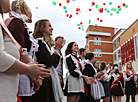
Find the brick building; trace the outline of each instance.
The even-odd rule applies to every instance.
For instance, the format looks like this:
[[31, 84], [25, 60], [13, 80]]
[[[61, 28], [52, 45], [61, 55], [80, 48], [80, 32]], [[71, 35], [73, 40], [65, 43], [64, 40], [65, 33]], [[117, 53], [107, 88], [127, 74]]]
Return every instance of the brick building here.
[[135, 22], [126, 29], [120, 29], [108, 27], [94, 26], [90, 25], [87, 30], [86, 33], [86, 44], [85, 49], [86, 47], [87, 51], [92, 52], [95, 54], [95, 59], [97, 59], [100, 61], [106, 61], [106, 63], [111, 62], [113, 62], [119, 65], [121, 72], [125, 67], [126, 62], [131, 61], [136, 72], [138, 72], [138, 67], [137, 69], [138, 61], [138, 26], [138, 18]]

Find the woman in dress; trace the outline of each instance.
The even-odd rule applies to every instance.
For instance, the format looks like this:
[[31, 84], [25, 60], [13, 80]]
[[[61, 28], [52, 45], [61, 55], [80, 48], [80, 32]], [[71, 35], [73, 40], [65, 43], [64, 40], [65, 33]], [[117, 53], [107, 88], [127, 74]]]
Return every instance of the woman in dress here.
[[34, 95], [32, 99], [32, 102], [60, 102], [62, 101], [63, 93], [61, 88], [60, 83], [58, 76], [58, 75], [55, 69], [58, 65], [60, 57], [60, 52], [59, 48], [60, 50], [63, 44], [64, 46], [64, 42], [60, 40], [56, 42], [57, 47], [56, 48], [54, 52], [51, 49], [48, 43], [49, 39], [49, 38], [52, 34], [53, 29], [51, 25], [49, 20], [45, 19], [41, 19], [36, 22], [35, 25], [33, 36], [36, 40], [37, 39], [39, 47], [38, 46], [38, 51], [35, 53], [36, 59], [38, 63], [46, 65], [43, 67], [50, 70], [51, 70], [51, 77], [47, 78], [44, 78], [43, 82], [41, 86], [37, 92]]
[[123, 73], [119, 72], [119, 69], [117, 64], [114, 64], [113, 67], [114, 70], [115, 68], [115, 72], [112, 74], [111, 78], [111, 82], [110, 80], [111, 84], [111, 88], [110, 86], [111, 93], [113, 100], [113, 102], [121, 102], [121, 96], [124, 96], [124, 82]]
[[100, 81], [102, 82], [104, 88], [105, 96], [103, 99], [103, 102], [109, 102], [110, 100], [111, 93], [110, 88], [109, 82], [111, 79], [111, 75], [116, 71], [114, 69], [110, 71], [110, 74], [108, 74], [105, 68], [106, 68], [106, 63], [105, 62], [101, 62], [100, 68], [100, 72], [101, 71], [104, 73], [105, 79]]
[[[27, 64], [27, 63], [34, 62], [33, 58], [34, 54], [37, 50], [38, 49], [38, 45], [32, 35], [30, 34], [29, 29], [26, 24], [26, 22], [29, 23], [33, 22], [32, 21], [32, 15], [31, 11], [29, 7], [24, 0], [14, 0], [13, 2], [12, 0], [11, 9], [12, 9], [10, 13], [10, 18], [6, 19], [5, 22], [7, 24], [8, 28], [17, 42], [21, 45], [22, 49], [21, 57], [21, 61]], [[36, 81], [27, 76], [28, 75], [23, 74], [19, 76], [19, 83], [18, 94], [23, 102], [30, 102], [32, 96], [38, 89], [42, 83], [42, 80], [38, 80]], [[36, 86], [37, 84], [37, 87], [35, 87], [35, 92], [33, 89], [33, 83], [34, 81]]]
[[[105, 96], [104, 89], [101, 83], [98, 78], [102, 76], [104, 74], [101, 72], [97, 72], [97, 70], [93, 65], [92, 63], [94, 62], [94, 54], [92, 53], [87, 53], [85, 58], [84, 63], [85, 64], [84, 68], [82, 72], [82, 74], [87, 76], [90, 77], [94, 77], [96, 82], [96, 84], [94, 84], [88, 85], [86, 82], [88, 92], [86, 93], [88, 94], [83, 95], [81, 98], [81, 102], [99, 102], [101, 98]], [[98, 59], [96, 63], [97, 65], [98, 61]]]
[[127, 62], [127, 63], [124, 70], [124, 75], [125, 87], [126, 101], [127, 102], [129, 102], [130, 96], [130, 94], [132, 98], [132, 102], [135, 102], [136, 88], [135, 82], [137, 81], [137, 75], [133, 67], [131, 62]]
[[95, 82], [91, 77], [91, 80], [88, 76], [82, 75], [82, 73], [83, 67], [80, 60], [78, 59], [77, 55], [79, 48], [78, 49], [78, 44], [75, 42], [70, 42], [67, 47], [65, 53], [65, 64], [66, 68], [70, 71], [67, 74], [67, 81], [66, 79], [65, 84], [64, 95], [67, 96], [67, 102], [78, 102], [81, 94], [85, 93], [86, 89], [84, 92], [84, 88], [83, 79], [84, 77], [84, 81], [85, 80], [87, 84], [90, 84], [92, 80], [93, 81]]
[[[17, 102], [16, 96], [17, 96], [18, 87], [19, 79], [19, 74], [25, 74], [29, 76], [33, 79], [40, 78], [41, 80], [40, 76], [44, 77], [48, 77], [51, 74], [47, 73], [51, 71], [48, 70], [43, 68], [39, 68], [43, 66], [44, 65], [32, 64], [26, 64], [19, 61], [20, 55], [21, 47], [18, 43], [13, 37], [4, 23], [2, 16], [3, 13], [6, 13], [10, 11], [10, 0], [0, 0], [0, 14], [1, 12], [0, 19], [0, 94], [1, 102]], [[5, 32], [2, 30], [6, 30], [5, 31], [6, 33], [2, 33]]]

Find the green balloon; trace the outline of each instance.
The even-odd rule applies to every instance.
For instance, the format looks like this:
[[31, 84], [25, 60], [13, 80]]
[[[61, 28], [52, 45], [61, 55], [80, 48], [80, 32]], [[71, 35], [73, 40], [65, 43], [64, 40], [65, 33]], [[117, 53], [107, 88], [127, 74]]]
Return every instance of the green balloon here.
[[99, 7], [98, 12], [100, 9]]
[[80, 26], [80, 24], [77, 24], [77, 26]]
[[99, 7], [97, 3], [95, 6], [97, 9]]
[[117, 9], [120, 11], [121, 11], [121, 8]]
[[77, 0], [73, 0], [71, 1], [75, 1]]
[[94, 25], [97, 26], [97, 24]]
[[119, 14], [119, 11], [116, 11], [117, 14]]
[[114, 8], [111, 8], [111, 11], [114, 11]]
[[94, 5], [91, 4], [92, 8]]
[[65, 13], [68, 13], [67, 9], [66, 11], [65, 9]]
[[107, 11], [107, 8], [103, 9], [106, 11]]
[[81, 10], [78, 12], [81, 13]]
[[108, 13], [111, 11], [107, 10], [107, 14]]
[[54, 5], [58, 4], [54, 1], [53, 0], [53, 5]]
[[125, 5], [126, 8], [128, 8], [128, 5]]
[[84, 28], [81, 29], [84, 30]]
[[80, 26], [83, 27], [83, 25]]
[[116, 11], [116, 8], [114, 8], [114, 11]]
[[113, 16], [113, 13], [110, 13], [111, 16]]
[[67, 9], [66, 5], [65, 7], [64, 5], [64, 9]]
[[112, 5], [112, 2], [110, 0], [109, 5]]

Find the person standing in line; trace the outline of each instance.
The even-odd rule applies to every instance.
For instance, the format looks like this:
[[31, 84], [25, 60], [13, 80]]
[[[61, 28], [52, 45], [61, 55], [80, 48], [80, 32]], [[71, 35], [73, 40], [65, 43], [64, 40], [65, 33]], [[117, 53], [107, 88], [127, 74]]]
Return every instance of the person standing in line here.
[[[80, 48], [78, 53], [79, 55], [79, 57], [78, 57], [82, 62], [83, 65], [84, 63], [85, 57], [87, 52], [85, 48]], [[79, 101], [80, 102], [81, 102], [81, 99], [83, 95], [81, 95]]]
[[17, 98], [16, 98], [18, 90], [19, 76], [19, 74], [25, 74], [32, 78], [33, 79], [42, 79], [42, 77], [49, 77], [50, 75], [50, 70], [49, 70], [42, 68], [43, 64], [26, 64], [19, 61], [20, 57], [20, 53], [22, 48], [21, 47], [19, 44], [13, 37], [4, 23], [3, 19], [2, 17], [3, 13], [8, 13], [10, 10], [10, 0], [0, 0], [0, 94], [1, 102], [17, 102]]
[[79, 59], [84, 60], [85, 60], [85, 57], [87, 52], [85, 48], [80, 48], [78, 53], [79, 55]]
[[102, 76], [104, 74], [101, 72], [97, 72], [96, 68], [94, 67], [92, 63], [94, 62], [94, 54], [92, 52], [88, 52], [90, 53], [87, 53], [84, 61], [85, 65], [83, 70], [82, 73], [82, 74], [88, 76], [88, 77], [92, 77], [96, 78], [94, 79], [96, 82], [96, 84], [92, 84], [88, 85], [86, 82], [87, 87], [87, 91], [88, 90], [86, 94], [84, 96], [83, 94], [80, 102], [99, 102], [101, 98], [101, 97], [105, 96], [103, 85], [101, 83], [98, 78]]
[[35, 24], [33, 35], [34, 38], [37, 39], [39, 47], [38, 46], [38, 51], [35, 53], [36, 59], [38, 62], [38, 63], [46, 65], [43, 67], [50, 70], [51, 70], [51, 77], [47, 78], [44, 78], [43, 82], [38, 91], [34, 94], [32, 99], [31, 102], [61, 102], [63, 97], [63, 92], [60, 85], [60, 81], [57, 73], [55, 69], [58, 66], [60, 58], [61, 58], [60, 51], [60, 50], [64, 44], [65, 43], [61, 40], [57, 40], [59, 41], [55, 42], [56, 47], [55, 51], [52, 51], [51, 48], [48, 43], [50, 35], [51, 37], [53, 29], [49, 20], [47, 19], [40, 19], [42, 20], [38, 20]]
[[[110, 74], [111, 69], [112, 71], [113, 63], [111, 62], [109, 62], [107, 66], [108, 70], [107, 68], [107, 73]], [[112, 102], [112, 96], [110, 96], [110, 102]], [[110, 86], [111, 88], [111, 82], [109, 82]]]
[[93, 63], [94, 67], [96, 68], [97, 72], [100, 72], [99, 66], [100, 64], [99, 60], [95, 60]]
[[119, 69], [117, 64], [114, 64], [113, 67], [114, 70], [115, 68], [115, 72], [112, 74], [111, 78], [111, 82], [110, 80], [111, 84], [111, 88], [110, 86], [111, 93], [113, 100], [113, 102], [121, 102], [121, 97], [124, 96], [124, 82], [123, 73], [119, 72]]
[[111, 63], [110, 61], [107, 66], [108, 69], [107, 70], [108, 75], [112, 69], [113, 65], [112, 61]]
[[[32, 21], [32, 14], [30, 9], [26, 2], [23, 0], [14, 0], [13, 2], [12, 0], [11, 9], [12, 9], [10, 13], [10, 18], [6, 19], [5, 22], [7, 24], [8, 28], [15, 39], [21, 46], [22, 47], [21, 60], [23, 62], [27, 64], [28, 63], [32, 63], [34, 62], [33, 58], [34, 54], [37, 50], [39, 45], [36, 42], [36, 41], [30, 33], [29, 29], [26, 24], [26, 22], [29, 23], [33, 22]], [[30, 102], [31, 100], [32, 95], [37, 91], [42, 84], [42, 80], [34, 80], [27, 76], [28, 75], [23, 74], [19, 76], [19, 83], [18, 94], [23, 102]], [[33, 86], [34, 82], [37, 87], [35, 87], [35, 91], [33, 90], [34, 88]]]
[[65, 40], [64, 37], [60, 36], [59, 36], [55, 38], [55, 47], [54, 45], [53, 50], [55, 50], [57, 45], [56, 46], [56, 42], [60, 41], [64, 42], [63, 46], [62, 44], [61, 46], [62, 46], [60, 50], [59, 48], [61, 57], [58, 65], [58, 67], [57, 65], [56, 70], [58, 74], [60, 81], [60, 83], [63, 90], [64, 83], [63, 82], [63, 57], [61, 51], [61, 50], [65, 43]]
[[64, 95], [67, 96], [67, 102], [78, 102], [81, 94], [84, 94], [86, 90], [84, 92], [85, 87], [84, 89], [83, 77], [87, 84], [90, 84], [92, 82], [96, 82], [92, 79], [94, 78], [91, 78], [82, 74], [82, 71], [83, 67], [80, 60], [78, 59], [77, 55], [79, 48], [78, 49], [78, 44], [75, 42], [70, 42], [67, 46], [65, 53], [65, 66], [68, 70], [66, 77], [67, 75], [67, 77], [65, 81], [64, 91]]
[[106, 79], [107, 80], [101, 80], [102, 83], [104, 88], [105, 96], [103, 99], [103, 102], [110, 102], [110, 98], [111, 94], [109, 81], [111, 80], [111, 75], [116, 71], [114, 69], [110, 71], [110, 74], [108, 74], [105, 68], [106, 68], [106, 63], [105, 62], [101, 62], [100, 68], [100, 72], [101, 70], [103, 72]]
[[124, 70], [124, 75], [125, 87], [126, 101], [127, 102], [129, 102], [130, 98], [130, 96], [131, 94], [132, 102], [135, 102], [136, 88], [135, 82], [137, 81], [137, 75], [133, 67], [131, 62], [127, 62]]

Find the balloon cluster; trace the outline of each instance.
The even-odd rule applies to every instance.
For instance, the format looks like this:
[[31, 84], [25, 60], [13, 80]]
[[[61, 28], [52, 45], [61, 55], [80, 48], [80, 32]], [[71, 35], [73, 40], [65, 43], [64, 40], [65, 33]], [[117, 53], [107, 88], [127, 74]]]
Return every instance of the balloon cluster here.
[[[88, 9], [89, 12], [92, 12], [92, 8], [93, 10], [95, 6], [96, 9], [98, 9], [98, 12], [101, 13], [105, 12], [109, 14], [111, 15], [109, 16], [113, 16], [115, 13], [118, 14], [121, 12], [123, 7], [126, 8], [128, 8], [128, 5], [124, 3], [122, 5], [118, 5], [116, 8], [112, 8], [110, 9], [106, 8], [107, 5], [110, 6], [113, 4], [111, 1], [109, 3], [105, 3], [104, 1], [103, 6], [104, 7], [100, 7], [99, 5], [94, 2], [91, 3], [91, 7], [89, 8]], [[56, 3], [56, 1], [51, 2], [54, 4], [52, 5], [59, 5], [60, 7], [64, 7], [62, 8], [66, 11], [64, 11], [66, 15], [66, 17], [72, 18], [73, 15], [72, 14], [68, 14], [67, 6], [63, 6], [62, 3], [58, 3], [60, 4]], [[83, 25], [83, 24], [81, 21], [78, 25], [77, 23], [78, 29], [84, 30]], [[81, 13], [81, 9], [80, 8], [76, 8], [76, 15], [79, 15]], [[67, 3], [70, 3], [71, 1], [75, 2], [77, 0], [66, 0]], [[97, 18], [97, 21], [102, 22], [103, 22], [103, 19], [101, 19]], [[88, 25], [89, 24], [90, 26], [92, 19], [89, 19]], [[94, 25], [97, 26], [97, 24]]]

